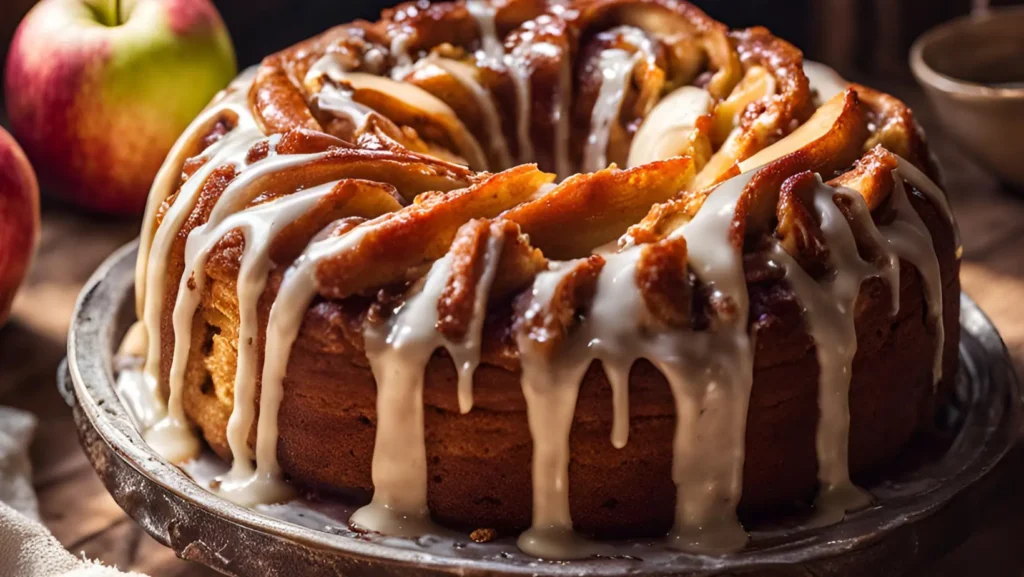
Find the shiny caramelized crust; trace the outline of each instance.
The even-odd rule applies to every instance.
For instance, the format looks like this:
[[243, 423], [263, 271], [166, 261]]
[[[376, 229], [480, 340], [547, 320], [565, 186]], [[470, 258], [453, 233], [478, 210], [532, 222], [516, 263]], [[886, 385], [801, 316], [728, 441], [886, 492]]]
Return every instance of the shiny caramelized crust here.
[[[376, 428], [376, 384], [365, 353], [364, 329], [387, 321], [439, 259], [450, 258], [451, 273], [437, 306], [437, 331], [452, 343], [469, 338], [481, 285], [488, 289], [471, 413], [461, 414], [456, 392], [458, 376], [450, 355], [440, 348], [427, 364], [424, 394], [429, 511], [437, 521], [461, 528], [522, 529], [530, 525], [532, 443], [521, 382], [520, 336], [553, 357], [584, 323], [608, 257], [619, 247], [641, 246], [634, 279], [652, 328], [701, 331], [735, 318], [736, 303], [717, 298], [693, 271], [687, 240], [674, 232], [692, 221], [718, 184], [759, 167], [738, 197], [725, 242], [742, 254], [749, 302], [747, 326], [755, 347], [753, 385], [748, 413], [741, 511], [763, 512], [810, 500], [817, 487], [818, 360], [799, 302], [780, 268], [768, 264], [765, 247], [778, 245], [815, 281], [835, 273], [813, 196], [820, 179], [863, 197], [866, 214], [840, 193], [833, 199], [848, 221], [862, 259], [881, 259], [869, 230], [892, 222], [900, 156], [929, 175], [933, 172], [924, 142], [908, 108], [893, 97], [855, 84], [815, 109], [800, 51], [761, 28], [731, 32], [687, 3], [671, 0], [496, 0], [494, 26], [502, 53], [529, 71], [527, 107], [517, 106], [521, 82], [487, 52], [494, 49], [464, 2], [405, 4], [385, 12], [381, 21], [343, 25], [264, 60], [246, 97], [255, 129], [272, 139], [256, 139], [241, 164], [211, 165], [220, 139], [238, 128], [235, 117], [209, 124], [195, 149], [183, 153], [181, 191], [193, 174], [212, 168], [191, 202], [168, 190], [153, 210], [154, 227], [172, 216], [175, 203], [193, 202], [171, 240], [159, 319], [161, 384], [166, 390], [175, 348], [173, 317], [190, 234], [206, 225], [250, 165], [308, 154], [306, 163], [285, 164], [248, 186], [259, 192], [233, 199], [235, 212], [290, 198], [321, 185], [330, 187], [299, 217], [279, 230], [268, 247], [269, 274], [257, 304], [256, 363], [263, 366], [270, 313], [289, 268], [306, 257], [310, 244], [363, 231], [345, 251], [327, 255], [312, 266], [316, 289], [287, 362], [276, 455], [288, 480], [323, 493], [373, 489], [371, 470]], [[924, 277], [911, 262], [901, 261], [896, 304], [882, 275], [863, 281], [855, 308], [857, 347], [850, 388], [849, 466], [855, 477], [892, 461], [929, 419], [956, 375], [959, 322], [958, 240], [944, 212], [911, 178], [902, 178], [910, 203], [932, 236], [942, 290], [943, 379], [933, 390], [932, 367], [937, 324], [930, 318]], [[602, 536], [662, 535], [673, 523], [672, 443], [676, 430], [675, 408], [666, 378], [646, 359], [632, 365], [629, 382], [629, 443], [619, 450], [607, 441], [613, 417], [611, 386], [599, 360], [588, 366], [580, 391], [571, 433], [570, 506], [577, 529]], [[184, 411], [214, 451], [228, 459], [227, 425], [232, 412], [239, 350], [239, 278], [247, 236], [234, 228], [217, 241], [187, 290], [201, 288], [184, 379]], [[627, 71], [620, 108], [610, 119], [603, 169], [570, 177], [587, 160], [609, 51], [635, 65]], [[692, 123], [657, 105], [690, 88], [707, 92]], [[534, 306], [529, 289], [540, 272], [565, 271], [545, 306]], [[652, 138], [670, 158], [631, 163], [637, 138]], [[467, 74], [492, 96], [493, 111], [465, 82]], [[641, 124], [651, 115], [669, 119], [652, 137]], [[493, 278], [483, 279], [490, 257], [498, 260]], [[516, 51], [526, 44], [545, 44], [545, 51]]]

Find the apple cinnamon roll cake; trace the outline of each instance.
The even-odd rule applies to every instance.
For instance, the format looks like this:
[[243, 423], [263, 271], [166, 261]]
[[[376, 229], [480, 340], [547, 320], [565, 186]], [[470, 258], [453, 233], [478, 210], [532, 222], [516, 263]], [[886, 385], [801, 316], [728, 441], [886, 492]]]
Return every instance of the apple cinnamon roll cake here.
[[351, 517], [353, 527], [395, 535], [420, 535], [440, 526], [518, 534], [522, 550], [547, 559], [585, 555], [591, 539], [663, 536], [682, 551], [719, 552], [741, 549], [748, 540], [739, 516], [813, 502], [814, 522], [831, 523], [872, 500], [851, 478], [891, 462], [931, 416], [957, 371], [959, 239], [919, 127], [903, 102], [877, 91], [845, 82], [763, 28], [732, 31], [678, 0], [469, 0], [400, 5], [375, 22], [348, 23], [270, 57], [223, 92], [183, 135], [154, 184], [141, 240], [136, 288], [149, 382], [167, 410], [144, 434], [172, 462], [193, 458], [204, 442], [233, 466], [215, 490], [243, 505], [285, 500], [295, 487], [320, 493], [372, 491], [372, 500]]

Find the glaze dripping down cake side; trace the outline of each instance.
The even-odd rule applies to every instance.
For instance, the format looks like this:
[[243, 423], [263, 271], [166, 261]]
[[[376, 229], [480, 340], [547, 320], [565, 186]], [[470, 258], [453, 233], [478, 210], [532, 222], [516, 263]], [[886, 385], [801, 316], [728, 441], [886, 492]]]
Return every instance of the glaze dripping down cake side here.
[[233, 84], [195, 121], [171, 153], [153, 188], [142, 235], [136, 287], [148, 385], [167, 405], [162, 415], [145, 424], [145, 439], [172, 462], [189, 460], [204, 441], [233, 466], [216, 490], [243, 505], [288, 500], [296, 486], [323, 493], [372, 491], [372, 502], [352, 515], [353, 527], [411, 537], [446, 527], [521, 532], [520, 548], [541, 558], [585, 557], [591, 538], [663, 536], [682, 551], [737, 551], [748, 541], [736, 510], [763, 513], [813, 501], [813, 522], [832, 523], [871, 500], [850, 478], [892, 462], [917, 430], [927, 426], [957, 372], [959, 236], [919, 129], [901, 101], [866, 87], [851, 85], [761, 28], [731, 32], [689, 4], [672, 0], [471, 0], [400, 5], [375, 22], [346, 24], [268, 58]]

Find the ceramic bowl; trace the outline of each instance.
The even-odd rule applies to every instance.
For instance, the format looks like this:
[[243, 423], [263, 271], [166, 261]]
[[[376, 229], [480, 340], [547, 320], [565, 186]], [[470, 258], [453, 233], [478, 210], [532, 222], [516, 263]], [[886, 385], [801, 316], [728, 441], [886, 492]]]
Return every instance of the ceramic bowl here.
[[968, 153], [1006, 183], [1024, 191], [1024, 7], [992, 9], [984, 13], [957, 19], [934, 28], [919, 38], [911, 49], [910, 64], [915, 77], [924, 88], [945, 128]]

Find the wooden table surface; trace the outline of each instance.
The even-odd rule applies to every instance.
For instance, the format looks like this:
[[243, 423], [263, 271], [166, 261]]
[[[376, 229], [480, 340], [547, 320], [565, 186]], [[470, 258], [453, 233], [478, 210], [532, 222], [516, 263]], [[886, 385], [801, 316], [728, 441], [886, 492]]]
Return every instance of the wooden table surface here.
[[[159, 577], [176, 575], [211, 576], [213, 571], [177, 559], [172, 552], [155, 542], [114, 504], [80, 450], [70, 411], [55, 390], [56, 366], [65, 353], [65, 341], [70, 315], [81, 285], [108, 254], [137, 235], [138, 222], [104, 220], [80, 215], [61, 207], [48, 206], [44, 207], [42, 240], [31, 276], [15, 301], [12, 319], [0, 332], [0, 404], [28, 408], [41, 418], [32, 453], [42, 518], [55, 535], [72, 552]], [[1024, 368], [1024, 197], [1011, 196], [945, 138], [916, 89], [908, 86], [891, 90], [913, 105], [947, 174], [947, 186], [963, 232], [964, 254], [962, 273], [963, 288], [989, 314], [1003, 335], [1019, 372]], [[991, 499], [979, 516], [985, 520], [969, 541], [919, 574], [1024, 577], [1024, 551], [1020, 539], [1024, 532], [1024, 489], [1024, 450], [1016, 449], [1000, 467]]]

